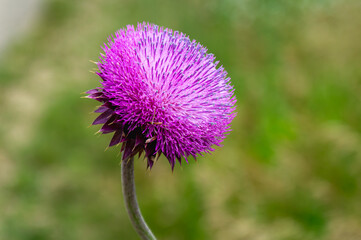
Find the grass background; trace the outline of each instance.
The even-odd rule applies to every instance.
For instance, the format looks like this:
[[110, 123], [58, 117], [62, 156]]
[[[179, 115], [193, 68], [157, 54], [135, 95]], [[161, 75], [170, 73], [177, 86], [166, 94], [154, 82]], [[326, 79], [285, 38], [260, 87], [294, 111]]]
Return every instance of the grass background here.
[[137, 192], [144, 216], [159, 239], [239, 239], [262, 240], [360, 240], [361, 236], [361, 90], [361, 5], [359, 1], [325, 0], [278, 0], [208, 0], [161, 1], [99, 0], [85, 1], [45, 0], [41, 16], [28, 34], [12, 44], [0, 61], [0, 239], [17, 240], [68, 239], [138, 239], [125, 212], [121, 192], [118, 147], [104, 152], [110, 136], [94, 137], [98, 127], [87, 128], [96, 115], [89, 113], [95, 109], [95, 101], [80, 99], [80, 93], [99, 85], [99, 79], [88, 71], [95, 67], [88, 60], [98, 60], [101, 45], [111, 33], [128, 24], [135, 24], [139, 21], [148, 21], [187, 33], [214, 53], [228, 71], [236, 90], [238, 114], [233, 123], [233, 132], [214, 153], [182, 167], [177, 165], [173, 174], [166, 160], [162, 158], [149, 173], [145, 170], [146, 164], [139, 159], [135, 164]]

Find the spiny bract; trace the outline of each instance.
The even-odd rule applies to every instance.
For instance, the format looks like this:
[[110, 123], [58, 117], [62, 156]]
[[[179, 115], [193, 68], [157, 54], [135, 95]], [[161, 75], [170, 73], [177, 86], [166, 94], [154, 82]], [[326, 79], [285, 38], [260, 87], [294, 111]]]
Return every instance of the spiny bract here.
[[99, 69], [97, 73], [101, 78], [102, 87], [88, 91], [88, 97], [99, 101], [103, 104], [94, 112], [101, 113], [92, 124], [103, 124], [100, 133], [114, 133], [109, 146], [115, 145], [122, 142], [123, 161], [133, 156], [144, 151], [147, 159], [147, 166], [151, 168], [155, 160], [163, 153], [170, 163], [173, 170], [176, 159], [181, 163], [182, 156], [187, 161], [187, 157], [213, 151], [212, 145], [219, 145], [230, 129], [230, 124], [235, 115], [234, 111], [236, 99], [233, 95], [234, 89], [230, 84], [230, 80], [222, 66], [217, 68], [218, 62], [212, 54], [208, 54], [206, 48], [182, 33], [147, 23], [138, 24], [136, 29], [131, 25], [116, 32], [114, 36], [108, 37], [108, 43], [102, 47], [104, 53], [97, 64]]

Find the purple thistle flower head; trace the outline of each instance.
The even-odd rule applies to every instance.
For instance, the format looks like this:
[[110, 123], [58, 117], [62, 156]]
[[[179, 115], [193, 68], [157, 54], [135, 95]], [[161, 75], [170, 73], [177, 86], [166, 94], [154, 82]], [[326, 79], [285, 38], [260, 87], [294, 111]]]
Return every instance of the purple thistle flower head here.
[[144, 152], [147, 159], [147, 166], [151, 168], [160, 155], [164, 154], [173, 169], [177, 159], [181, 163], [182, 156], [188, 163], [187, 157], [209, 152], [214, 150], [211, 146], [220, 144], [230, 130], [230, 124], [235, 115], [234, 111], [236, 100], [233, 95], [234, 89], [230, 84], [230, 80], [222, 66], [218, 67], [213, 54], [207, 53], [207, 49], [183, 33], [143, 22], [136, 27], [130, 25], [116, 32], [114, 36], [108, 37], [108, 43], [102, 47], [104, 53], [97, 64], [99, 69], [97, 73], [101, 78], [102, 87], [88, 91], [88, 97], [103, 103], [95, 112], [101, 113], [92, 124], [103, 124], [100, 132], [104, 134], [114, 133], [109, 146], [122, 143], [123, 160]]

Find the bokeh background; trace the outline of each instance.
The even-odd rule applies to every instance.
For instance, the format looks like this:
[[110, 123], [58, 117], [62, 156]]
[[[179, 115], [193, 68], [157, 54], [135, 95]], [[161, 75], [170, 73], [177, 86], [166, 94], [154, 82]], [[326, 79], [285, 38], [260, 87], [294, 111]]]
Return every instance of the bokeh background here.
[[10, 1], [0, 0], [2, 41], [0, 58], [0, 239], [9, 240], [138, 239], [124, 210], [119, 171], [119, 147], [104, 152], [111, 136], [94, 137], [98, 126], [88, 128], [96, 115], [91, 113], [98, 104], [94, 101], [81, 98], [81, 92], [99, 86], [99, 78], [90, 72], [95, 66], [89, 60], [98, 61], [101, 45], [109, 35], [128, 24], [135, 24], [139, 21], [148, 21], [184, 32], [203, 44], [220, 60], [228, 72], [236, 89], [238, 114], [233, 123], [233, 132], [214, 153], [182, 167], [177, 165], [173, 174], [165, 158], [161, 158], [150, 172], [146, 170], [146, 165], [140, 158], [135, 165], [137, 191], [144, 216], [159, 239], [190, 240], [212, 239], [287, 240], [361, 240], [361, 234], [361, 2], [357, 0], [185, 0], [181, 1], [81, 0], [76, 1], [54, 0]]

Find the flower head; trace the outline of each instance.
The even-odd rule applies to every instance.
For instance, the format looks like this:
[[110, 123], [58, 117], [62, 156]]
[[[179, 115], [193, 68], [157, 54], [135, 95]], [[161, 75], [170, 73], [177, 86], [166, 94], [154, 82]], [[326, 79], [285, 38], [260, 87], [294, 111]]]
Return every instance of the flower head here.
[[236, 99], [233, 95], [234, 90], [223, 67], [217, 67], [218, 63], [213, 55], [208, 53], [206, 48], [182, 33], [147, 23], [141, 23], [136, 28], [130, 25], [116, 32], [114, 36], [108, 38], [108, 43], [102, 47], [104, 53], [97, 64], [99, 69], [97, 73], [101, 78], [102, 87], [88, 91], [88, 97], [99, 101], [103, 104], [94, 112], [101, 113], [92, 124], [103, 124], [100, 133], [114, 133], [109, 146], [122, 143], [123, 161], [134, 155], [145, 153], [147, 160], [147, 165], [151, 168], [154, 162], [163, 153], [173, 168], [177, 159], [181, 163], [182, 156], [188, 162], [187, 157], [209, 152], [214, 150], [211, 146], [220, 144], [229, 130], [230, 124], [235, 115], [234, 111]]

